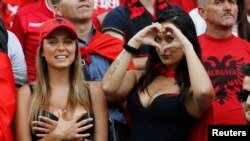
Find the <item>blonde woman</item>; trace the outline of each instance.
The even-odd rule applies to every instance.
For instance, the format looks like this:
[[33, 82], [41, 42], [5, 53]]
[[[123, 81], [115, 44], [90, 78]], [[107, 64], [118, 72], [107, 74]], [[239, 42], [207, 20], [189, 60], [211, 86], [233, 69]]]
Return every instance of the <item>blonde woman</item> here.
[[45, 22], [41, 28], [40, 37], [40, 46], [38, 50], [36, 68], [37, 74], [35, 82], [29, 85], [25, 85], [19, 89], [17, 97], [17, 107], [15, 123], [16, 133], [16, 139], [19, 141], [29, 141], [33, 140], [50, 141], [72, 140], [76, 141], [81, 140], [107, 141], [107, 128], [108, 124], [107, 107], [104, 95], [100, 88], [93, 83], [87, 82], [82, 80], [82, 72], [79, 52], [79, 48], [77, 42], [77, 37], [74, 26], [68, 21], [62, 18], [55, 18]]

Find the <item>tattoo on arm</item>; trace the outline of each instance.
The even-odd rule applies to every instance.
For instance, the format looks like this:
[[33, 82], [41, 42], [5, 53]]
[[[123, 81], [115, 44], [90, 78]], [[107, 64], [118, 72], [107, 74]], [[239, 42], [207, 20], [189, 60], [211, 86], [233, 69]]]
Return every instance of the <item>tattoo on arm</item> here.
[[123, 52], [117, 60], [115, 60], [114, 64], [108, 74], [108, 80], [111, 81], [113, 77], [113, 75], [117, 69], [117, 67], [120, 67], [118, 65], [120, 64], [122, 59], [124, 59], [124, 58], [126, 54], [126, 52]]

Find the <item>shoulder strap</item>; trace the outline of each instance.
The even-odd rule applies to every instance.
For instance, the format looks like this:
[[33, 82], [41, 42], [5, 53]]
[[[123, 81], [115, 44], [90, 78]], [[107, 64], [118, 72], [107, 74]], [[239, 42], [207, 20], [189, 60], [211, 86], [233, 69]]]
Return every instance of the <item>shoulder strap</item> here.
[[92, 107], [92, 101], [90, 91], [90, 89], [88, 89], [88, 93], [89, 93], [88, 97], [90, 102], [90, 116], [93, 117], [94, 117], [94, 113]]
[[28, 84], [28, 85], [30, 89], [31, 95], [33, 95], [34, 89], [34, 84]]

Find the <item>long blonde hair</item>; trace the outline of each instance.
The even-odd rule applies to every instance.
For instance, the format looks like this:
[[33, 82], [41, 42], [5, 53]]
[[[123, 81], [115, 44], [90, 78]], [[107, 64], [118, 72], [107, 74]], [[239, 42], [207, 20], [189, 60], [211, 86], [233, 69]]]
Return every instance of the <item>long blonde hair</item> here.
[[[37, 120], [39, 115], [42, 111], [42, 110], [46, 109], [48, 110], [50, 102], [51, 96], [51, 88], [49, 83], [49, 79], [47, 63], [45, 59], [46, 58], [42, 56], [43, 52], [43, 44], [42, 42], [40, 46], [38, 49], [38, 53], [36, 57], [36, 80], [34, 83], [34, 91], [32, 95], [32, 98], [28, 115], [29, 123], [32, 130], [32, 126], [33, 128], [32, 122], [33, 120]], [[68, 100], [68, 104], [70, 108], [70, 111], [74, 111], [78, 103], [83, 106], [84, 106], [89, 113], [90, 110], [90, 105], [91, 107], [89, 96], [89, 88], [88, 84], [84, 81], [83, 80], [83, 75], [81, 65], [81, 59], [79, 50], [79, 46], [77, 40], [76, 41], [76, 48], [75, 57], [73, 62], [70, 67], [70, 87]]]

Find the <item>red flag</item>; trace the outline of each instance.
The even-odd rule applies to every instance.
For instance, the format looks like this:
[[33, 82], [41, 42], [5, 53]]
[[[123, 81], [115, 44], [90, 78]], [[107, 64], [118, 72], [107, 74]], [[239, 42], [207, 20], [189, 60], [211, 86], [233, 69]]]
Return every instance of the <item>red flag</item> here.
[[[87, 47], [82, 47], [80, 48], [81, 56], [85, 58], [86, 63], [90, 65], [91, 61], [89, 57], [90, 54], [97, 54], [113, 62], [123, 49], [123, 47], [124, 41], [121, 40], [117, 38], [111, 36], [107, 34], [104, 34], [97, 30], [94, 35], [89, 42], [89, 43]], [[129, 68], [132, 69], [134, 68], [132, 62]]]
[[87, 47], [86, 46], [86, 51], [90, 54], [97, 54], [102, 56], [112, 61], [119, 55], [123, 48], [122, 49], [124, 42], [122, 40], [118, 39], [107, 34], [104, 34], [99, 31], [96, 31], [95, 35], [93, 37], [90, 41]]
[[205, 111], [201, 117], [196, 121], [194, 127], [190, 133], [188, 141], [208, 141], [208, 125], [213, 125], [214, 123], [214, 118], [213, 105], [209, 110]]

